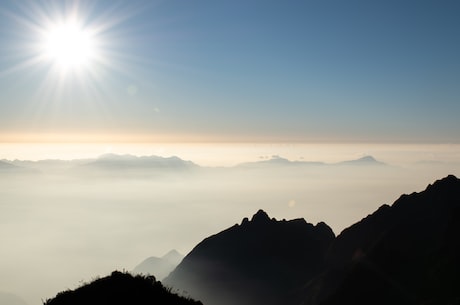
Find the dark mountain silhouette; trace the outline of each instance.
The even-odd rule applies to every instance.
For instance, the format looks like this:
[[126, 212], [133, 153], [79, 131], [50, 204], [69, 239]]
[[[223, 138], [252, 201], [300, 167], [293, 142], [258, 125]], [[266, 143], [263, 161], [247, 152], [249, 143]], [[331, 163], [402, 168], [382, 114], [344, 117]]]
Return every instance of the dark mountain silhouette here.
[[375, 212], [342, 232], [336, 239], [327, 254], [327, 267], [324, 274], [304, 288], [304, 300], [305, 304], [440, 304], [460, 304], [460, 237], [460, 180], [453, 176], [449, 176], [427, 187], [425, 191], [402, 196], [391, 206], [384, 205]]
[[291, 298], [292, 288], [317, 275], [323, 267], [325, 253], [334, 238], [334, 233], [326, 224], [320, 223], [315, 226], [302, 219], [276, 221], [276, 219], [270, 219], [264, 211], [260, 210], [249, 221], [246, 217], [240, 225], [236, 225], [204, 240], [194, 248], [165, 280], [166, 285], [172, 286], [180, 291], [186, 291], [193, 297], [201, 300], [208, 305], [247, 304], [282, 304], [284, 300]]
[[98, 279], [75, 290], [70, 290], [59, 293], [55, 298], [46, 301], [43, 305], [125, 305], [129, 304], [136, 305], [150, 305], [154, 304], [171, 305], [198, 305], [203, 303], [179, 296], [166, 288], [152, 276], [133, 276], [127, 273], [115, 271], [109, 276]]
[[449, 176], [427, 187], [425, 191], [401, 196], [392, 206], [383, 205], [375, 212], [345, 230], [336, 239], [328, 226], [323, 223], [314, 226], [301, 219], [286, 221], [277, 221], [269, 218], [265, 212], [260, 211], [250, 220], [244, 219], [241, 225], [236, 225], [204, 240], [191, 251], [164, 282], [169, 285], [184, 291], [210, 305], [249, 304], [309, 305], [368, 304], [460, 304], [460, 180], [453, 176]]
[[180, 263], [183, 258], [183, 256], [175, 250], [172, 250], [162, 257], [150, 257], [146, 259], [134, 268], [132, 272], [135, 274], [153, 275], [160, 280], [164, 279], [172, 271], [173, 271], [176, 266]]
[[0, 305], [27, 305], [27, 303], [19, 297], [15, 295], [10, 293], [0, 292]]

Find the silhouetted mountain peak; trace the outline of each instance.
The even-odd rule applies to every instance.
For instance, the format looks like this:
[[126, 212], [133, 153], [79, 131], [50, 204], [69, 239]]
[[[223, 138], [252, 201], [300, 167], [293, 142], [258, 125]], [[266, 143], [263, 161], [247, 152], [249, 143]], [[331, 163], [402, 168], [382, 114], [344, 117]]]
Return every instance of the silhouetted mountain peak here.
[[267, 305], [278, 304], [289, 295], [289, 288], [302, 283], [305, 278], [310, 279], [319, 272], [323, 263], [324, 254], [335, 237], [331, 229], [324, 223], [320, 223], [315, 226], [302, 219], [285, 220], [279, 221], [270, 218], [265, 211], [260, 210], [251, 217], [251, 221], [245, 217], [240, 225], [235, 225], [202, 241], [191, 251], [171, 274], [165, 279], [165, 283], [181, 290], [188, 291], [193, 296], [210, 305], [257, 304], [263, 304]]
[[271, 220], [267, 213], [261, 209], [255, 214], [254, 214], [251, 220], [251, 222], [256, 224], [269, 223]]
[[315, 228], [319, 235], [324, 236], [334, 236], [335, 238], [335, 234], [331, 228], [324, 222], [319, 222], [315, 227]]
[[442, 179], [436, 180], [433, 184], [429, 184], [426, 190], [429, 191], [427, 190], [434, 191], [432, 190], [438, 191], [440, 190], [452, 188], [458, 186], [460, 182], [460, 179], [453, 175], [448, 175], [448, 176]]
[[176, 264], [176, 265], [180, 263], [184, 256], [177, 251], [178, 250], [173, 249], [163, 256], [162, 259], [163, 259], [171, 263]]

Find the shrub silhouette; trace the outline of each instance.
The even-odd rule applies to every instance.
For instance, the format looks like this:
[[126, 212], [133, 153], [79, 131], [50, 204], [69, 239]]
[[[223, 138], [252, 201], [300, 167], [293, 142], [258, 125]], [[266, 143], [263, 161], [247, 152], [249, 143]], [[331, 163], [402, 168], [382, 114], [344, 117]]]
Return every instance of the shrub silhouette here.
[[97, 279], [74, 290], [69, 290], [58, 293], [55, 298], [45, 301], [44, 305], [79, 305], [83, 304], [88, 305], [116, 305], [120, 304], [127, 305], [151, 305], [155, 304], [170, 305], [202, 305], [202, 303], [191, 299], [183, 297], [171, 292], [171, 289], [165, 287], [152, 276], [146, 276], [140, 275], [134, 276], [128, 273], [114, 271], [111, 275], [103, 278]]

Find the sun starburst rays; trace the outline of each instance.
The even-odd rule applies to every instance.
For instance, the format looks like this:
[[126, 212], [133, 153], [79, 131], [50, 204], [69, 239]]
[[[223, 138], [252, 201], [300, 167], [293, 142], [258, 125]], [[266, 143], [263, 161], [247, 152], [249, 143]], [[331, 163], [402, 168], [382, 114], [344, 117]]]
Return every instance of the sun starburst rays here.
[[111, 85], [114, 76], [126, 72], [124, 60], [120, 56], [117, 48], [120, 42], [113, 39], [121, 37], [116, 28], [118, 24], [130, 17], [129, 12], [109, 9], [103, 14], [95, 14], [94, 2], [74, 1], [69, 5], [51, 2], [39, 6], [34, 1], [17, 3], [15, 9], [6, 10], [0, 8], [0, 17], [9, 18], [18, 26], [14, 29], [2, 29], [8, 31], [10, 36], [15, 38], [15, 43], [2, 48], [10, 58], [10, 64], [0, 72], [0, 78], [12, 75], [21, 76], [15, 85], [19, 88], [28, 88], [28, 95], [31, 102], [27, 104], [27, 110], [37, 122], [49, 121], [50, 114], [55, 113], [56, 120], [66, 120], [66, 117], [76, 120], [71, 113], [97, 113], [103, 117], [107, 115], [108, 102], [119, 97]]
[[47, 74], [41, 78], [40, 88], [48, 87], [50, 91], [57, 90], [56, 85], [67, 86], [74, 86], [88, 82], [94, 83], [101, 75], [105, 75], [104, 71], [109, 71], [115, 69], [117, 60], [113, 51], [113, 45], [117, 43], [109, 40], [117, 34], [111, 32], [118, 23], [127, 18], [108, 14], [95, 18], [92, 14], [92, 2], [85, 2], [75, 1], [72, 6], [62, 8], [55, 4], [50, 4], [44, 7], [36, 5], [32, 2], [27, 2], [27, 6], [23, 4], [18, 4], [19, 13], [12, 11], [1, 11], [0, 13], [6, 17], [14, 20], [21, 30], [11, 33], [12, 36], [22, 36], [21, 43], [12, 46], [10, 52], [14, 58], [9, 62], [15, 62], [15, 64], [2, 71], [0, 75], [25, 73], [35, 68], [43, 71]]

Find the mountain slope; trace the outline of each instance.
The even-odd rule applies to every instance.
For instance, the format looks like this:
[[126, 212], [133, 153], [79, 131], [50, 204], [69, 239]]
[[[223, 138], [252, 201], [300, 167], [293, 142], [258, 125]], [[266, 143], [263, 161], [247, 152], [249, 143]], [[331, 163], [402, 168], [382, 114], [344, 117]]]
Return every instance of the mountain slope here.
[[259, 211], [254, 217], [206, 239], [194, 248], [165, 280], [166, 284], [184, 291], [210, 305], [248, 304], [253, 305], [263, 304], [328, 305], [351, 304], [460, 304], [460, 261], [460, 180], [453, 176], [449, 176], [430, 185], [422, 192], [403, 195], [392, 205], [381, 206], [377, 211], [345, 230], [335, 239], [331, 230], [325, 224], [311, 225], [300, 219], [289, 221], [278, 221], [269, 218], [265, 212]]
[[460, 238], [460, 180], [453, 176], [449, 176], [427, 187], [425, 191], [402, 196], [391, 206], [383, 206], [375, 212], [342, 232], [333, 243], [326, 258], [328, 267], [325, 275], [306, 287], [304, 301], [309, 304], [458, 304], [460, 300], [460, 281], [458, 277], [460, 273]]
[[206, 239], [196, 246], [164, 281], [166, 285], [188, 292], [193, 297], [201, 300], [208, 305], [245, 304], [280, 304], [281, 301], [291, 297], [291, 288], [296, 286], [304, 280], [312, 278], [321, 270], [325, 252], [334, 238], [332, 230], [325, 223], [320, 223], [314, 226], [301, 219], [278, 221], [274, 219], [270, 219], [264, 211], [260, 210], [252, 218], [250, 222], [246, 217], [243, 222]]

